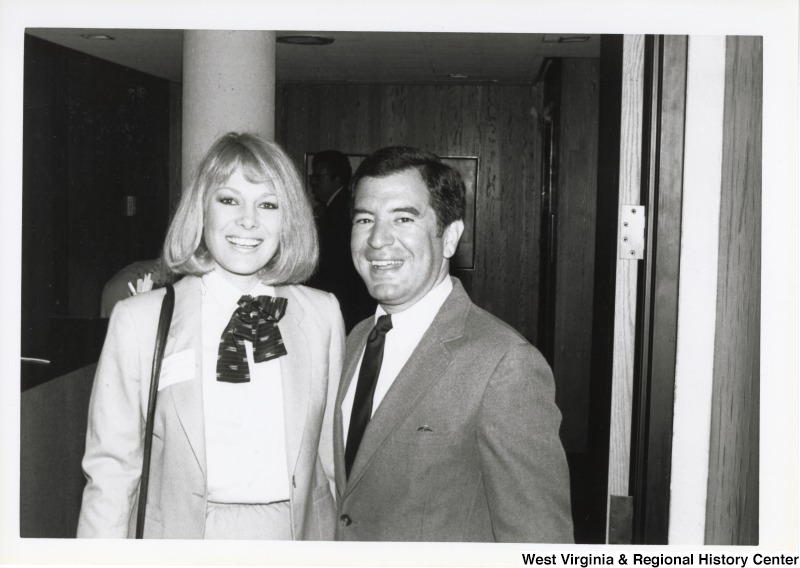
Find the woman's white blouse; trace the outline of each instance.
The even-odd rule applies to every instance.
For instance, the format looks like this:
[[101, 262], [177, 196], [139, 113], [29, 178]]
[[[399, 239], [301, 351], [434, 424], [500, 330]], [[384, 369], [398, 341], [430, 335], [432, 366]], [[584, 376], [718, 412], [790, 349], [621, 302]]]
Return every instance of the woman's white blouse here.
[[[251, 378], [249, 383], [224, 383], [216, 380], [216, 363], [221, 336], [243, 292], [214, 271], [202, 277], [203, 288], [201, 321], [202, 328], [203, 397], [207, 467], [208, 501], [224, 503], [268, 503], [290, 499], [290, 492], [285, 440], [285, 428], [280, 358], [257, 364], [253, 362], [252, 343], [245, 341]], [[275, 295], [274, 289], [259, 283], [250, 293], [253, 297], [264, 294]]]

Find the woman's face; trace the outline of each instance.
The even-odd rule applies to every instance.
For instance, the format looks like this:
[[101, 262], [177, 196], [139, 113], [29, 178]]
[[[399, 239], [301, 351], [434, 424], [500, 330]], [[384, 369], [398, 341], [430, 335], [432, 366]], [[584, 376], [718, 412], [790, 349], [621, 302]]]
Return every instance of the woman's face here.
[[204, 240], [210, 254], [222, 276], [245, 292], [249, 292], [260, 279], [258, 273], [273, 257], [278, 249], [282, 218], [275, 189], [270, 182], [253, 184], [246, 179], [237, 168], [225, 184], [211, 189], [206, 199], [205, 210]]

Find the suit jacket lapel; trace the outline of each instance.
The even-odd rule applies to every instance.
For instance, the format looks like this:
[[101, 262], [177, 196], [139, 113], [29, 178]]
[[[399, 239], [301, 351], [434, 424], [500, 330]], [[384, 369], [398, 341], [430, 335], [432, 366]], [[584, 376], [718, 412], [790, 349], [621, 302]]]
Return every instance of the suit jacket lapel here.
[[357, 484], [377, 451], [391, 434], [416, 406], [420, 397], [438, 381], [453, 360], [446, 343], [462, 335], [466, 317], [470, 304], [469, 298], [458, 280], [454, 279], [454, 288], [418, 345], [390, 388], [368, 424], [346, 486], [345, 495]]
[[345, 444], [343, 437], [343, 428], [341, 406], [344, 398], [354, 377], [355, 370], [372, 326], [372, 318], [368, 325], [360, 325], [354, 328], [347, 340], [344, 366], [338, 389], [334, 412], [334, 454], [335, 462], [334, 466], [337, 492], [341, 496], [345, 489], [346, 481], [344, 456]]
[[206, 465], [202, 385], [202, 362], [201, 303], [202, 286], [200, 278], [187, 276], [175, 284], [175, 305], [168, 343], [165, 348], [165, 357], [189, 349], [194, 350], [195, 360], [194, 378], [175, 384], [169, 390], [178, 417], [204, 477], [206, 473]]
[[276, 288], [276, 295], [288, 298], [286, 313], [279, 323], [282, 338], [288, 354], [280, 359], [283, 395], [284, 403], [284, 418], [286, 438], [287, 461], [292, 475], [295, 470], [300, 454], [310, 400], [310, 385], [312, 372], [310, 354], [310, 342], [301, 324], [305, 316], [305, 310], [289, 287]]

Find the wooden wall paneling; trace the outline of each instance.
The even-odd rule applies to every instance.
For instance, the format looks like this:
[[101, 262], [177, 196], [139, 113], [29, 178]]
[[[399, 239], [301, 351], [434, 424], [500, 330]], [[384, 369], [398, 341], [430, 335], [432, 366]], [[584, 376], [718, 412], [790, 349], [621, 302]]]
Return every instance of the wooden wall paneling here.
[[309, 150], [316, 151], [328, 148], [328, 133], [325, 125], [322, 120], [322, 113], [329, 103], [327, 99], [324, 85], [311, 85], [306, 95], [302, 111], [306, 114], [305, 129], [305, 136], [306, 140], [315, 140], [315, 146]]
[[[357, 113], [338, 113], [334, 141], [334, 147], [338, 149], [343, 149], [348, 153], [352, 153], [351, 149], [355, 141], [355, 137], [357, 118]], [[348, 88], [346, 85], [337, 85], [336, 94], [334, 99], [336, 108], [357, 108], [357, 89]]]
[[[334, 145], [333, 136], [333, 131], [335, 128], [331, 121], [334, 117], [332, 112], [333, 104], [331, 97], [330, 85], [315, 85], [314, 89], [319, 100], [324, 101], [323, 105], [313, 105], [309, 104], [307, 111], [309, 116], [307, 127], [314, 130], [318, 143], [318, 150], [330, 148]], [[312, 136], [311, 131], [308, 136]]]
[[[320, 85], [313, 85], [306, 89], [297, 89], [296, 85], [289, 85], [284, 100], [285, 105], [289, 111], [286, 122], [287, 141], [284, 145], [288, 153], [292, 157], [300, 171], [301, 176], [305, 175], [305, 165], [304, 161], [306, 152], [316, 152], [324, 149], [323, 126], [320, 121], [320, 105], [315, 103], [325, 101]], [[313, 139], [316, 143], [310, 147], [306, 142]], [[279, 142], [283, 141], [278, 137]]]
[[[481, 115], [479, 120], [480, 138], [479, 144], [481, 156], [482, 181], [476, 193], [476, 208], [480, 221], [476, 227], [475, 264], [476, 268], [473, 278], [473, 301], [494, 314], [498, 314], [500, 310], [500, 303], [507, 290], [499, 297], [493, 292], [502, 286], [508, 260], [505, 255], [503, 237], [503, 218], [499, 203], [501, 196], [501, 182], [498, 169], [499, 145], [498, 139], [497, 108], [493, 91], [487, 87], [484, 91], [485, 102], [481, 107]], [[496, 264], [503, 268], [495, 270]]]
[[408, 87], [401, 85], [387, 85], [383, 88], [383, 95], [381, 109], [381, 146], [400, 145], [419, 145], [419, 141], [409, 136], [408, 127]]
[[453, 101], [457, 105], [462, 98], [466, 86], [444, 86], [438, 85], [433, 88], [430, 103], [439, 109], [438, 125], [431, 129], [434, 143], [436, 148], [441, 148], [440, 154], [455, 155], [464, 155], [463, 148], [455, 141], [463, 132], [464, 128], [474, 129], [476, 127], [468, 125], [459, 119], [463, 112], [459, 109], [455, 109], [448, 101]]
[[381, 110], [382, 106], [383, 88], [378, 85], [371, 85], [369, 88], [369, 113], [370, 119], [369, 138], [362, 143], [363, 152], [368, 154], [383, 146], [383, 141], [382, 134], [384, 126], [383, 122], [384, 118]]
[[503, 183], [507, 189], [506, 209], [514, 226], [509, 235], [509, 268], [513, 274], [513, 291], [504, 312], [506, 319], [535, 345], [537, 325], [536, 317], [538, 305], [538, 272], [539, 264], [538, 231], [540, 214], [538, 159], [535, 141], [538, 137], [538, 122], [531, 110], [533, 106], [532, 91], [527, 89], [505, 90], [506, 99], [504, 122], [509, 136], [504, 137], [501, 146], [502, 155], [508, 157], [517, 153], [516, 159], [505, 159], [503, 166]]
[[359, 85], [355, 87], [355, 121], [353, 137], [350, 146], [350, 153], [368, 153], [372, 151], [374, 142], [378, 137], [379, 128], [380, 128], [379, 120], [372, 111], [373, 107], [373, 97], [372, 92], [375, 90], [369, 85]]
[[410, 87], [405, 89], [407, 100], [407, 126], [406, 137], [414, 140], [414, 145], [431, 151], [435, 153], [442, 153], [440, 132], [444, 118], [444, 109], [437, 102], [437, 86], [423, 86], [415, 88]]
[[[485, 87], [473, 85], [454, 88], [454, 101], [443, 101], [448, 113], [448, 121], [451, 127], [444, 130], [448, 147], [452, 148], [451, 155], [478, 156], [478, 181], [476, 191], [475, 232], [474, 255], [476, 264], [479, 254], [478, 250], [484, 237], [482, 230], [484, 220], [477, 200], [483, 191], [486, 174], [485, 156], [481, 150], [481, 119], [485, 93]], [[474, 277], [477, 271], [473, 270], [452, 270], [453, 275], [459, 278], [467, 291], [477, 303], [475, 296], [479, 289], [473, 287]]]
[[512, 117], [506, 106], [511, 103], [510, 93], [490, 85], [488, 91], [492, 100], [489, 104], [493, 111], [496, 128], [497, 155], [493, 165], [496, 179], [493, 204], [495, 211], [495, 237], [490, 243], [490, 248], [486, 253], [498, 257], [492, 271], [494, 277], [490, 281], [494, 313], [515, 327], [519, 326], [519, 283], [518, 279], [521, 260], [517, 250], [521, 237], [519, 185], [522, 181], [513, 173], [518, 173], [518, 162], [500, 160], [517, 141], [514, 136], [514, 121], [520, 121], [518, 116]]
[[714, 354], [714, 375], [705, 540], [707, 544], [730, 545], [757, 545], [759, 541], [759, 423], [761, 228], [761, 162], [763, 49], [761, 37], [730, 36], [727, 42], [719, 248], [716, 334]]
[[[307, 124], [309, 117], [309, 113], [305, 103], [308, 90], [299, 90], [292, 84], [279, 85], [276, 91], [276, 117], [280, 118], [276, 122], [276, 139], [284, 148], [289, 155], [294, 161], [297, 167], [303, 168], [305, 151], [312, 151], [316, 149], [306, 147], [305, 142], [308, 136], [308, 129]], [[305, 172], [301, 169], [301, 176]]]
[[[442, 118], [442, 127], [438, 129], [438, 143], [441, 147], [449, 149], [448, 154], [453, 155], [476, 155], [473, 145], [464, 146], [464, 141], [469, 140], [468, 132], [474, 132], [477, 128], [477, 124], [469, 119], [474, 109], [474, 103], [467, 107], [470, 93], [474, 92], [475, 87], [464, 86], [460, 87], [455, 86], [446, 88], [442, 87], [438, 90], [439, 95], [435, 102], [441, 108]], [[448, 103], [453, 100], [455, 104]]]
[[540, 263], [539, 258], [539, 239], [541, 227], [541, 202], [539, 192], [541, 185], [541, 171], [539, 167], [541, 159], [541, 149], [540, 118], [534, 109], [541, 106], [541, 102], [536, 100], [536, 95], [541, 93], [541, 86], [521, 90], [517, 111], [521, 119], [518, 124], [520, 138], [519, 163], [521, 190], [520, 210], [522, 213], [520, 249], [520, 282], [519, 287], [520, 301], [518, 312], [520, 316], [519, 327], [527, 339], [536, 346], [537, 340], [539, 298], [538, 289]]
[[[632, 397], [634, 362], [634, 346], [638, 261], [625, 259], [617, 262], [617, 269], [615, 303], [614, 347], [608, 492], [609, 496], [629, 496]], [[643, 86], [644, 54], [644, 35], [625, 35], [623, 42], [623, 81], [622, 85], [619, 196], [620, 207], [640, 203]]]
[[343, 93], [344, 86], [337, 84], [321, 85], [323, 99], [327, 103], [321, 106], [319, 119], [321, 124], [320, 133], [320, 150], [331, 148], [336, 149], [343, 148], [342, 139], [346, 137], [347, 123], [348, 116], [353, 116], [349, 113], [339, 113], [338, 108], [348, 108]]
[[557, 212], [557, 247], [554, 369], [557, 382], [557, 402], [566, 415], [561, 429], [562, 440], [568, 452], [583, 452], [587, 451], [589, 390], [591, 382], [591, 350], [592, 346], [591, 319], [593, 300], [597, 188], [597, 169], [599, 98], [598, 93], [599, 61], [590, 59], [566, 59], [562, 66], [560, 145], [560, 157]]

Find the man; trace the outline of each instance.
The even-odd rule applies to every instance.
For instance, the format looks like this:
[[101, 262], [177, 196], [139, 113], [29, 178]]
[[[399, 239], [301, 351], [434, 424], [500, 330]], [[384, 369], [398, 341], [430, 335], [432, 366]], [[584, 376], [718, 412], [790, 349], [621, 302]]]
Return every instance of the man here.
[[457, 279], [449, 277], [449, 260], [454, 254], [464, 226], [465, 188], [459, 174], [428, 151], [395, 146], [376, 151], [363, 162], [353, 178], [354, 197], [351, 257], [370, 294], [380, 303], [375, 316], [358, 324], [347, 338], [345, 366], [335, 408], [334, 444], [339, 518], [337, 540], [400, 541], [439, 541], [572, 542], [568, 469], [558, 434], [560, 414], [554, 403], [554, 383], [550, 369], [538, 351], [512, 328], [473, 304]]
[[334, 204], [339, 208], [343, 202], [348, 206], [344, 209], [348, 212], [343, 224], [349, 228], [349, 206], [346, 187], [351, 179], [352, 171], [349, 159], [343, 153], [333, 150], [324, 150], [313, 155], [311, 166], [311, 173], [308, 177], [312, 193], [317, 203], [321, 208], [315, 210], [322, 216], [329, 212]]
[[346, 330], [349, 332], [356, 323], [375, 310], [375, 305], [354, 268], [350, 259], [350, 235], [351, 225], [349, 192], [347, 188], [352, 174], [351, 165], [346, 155], [334, 150], [325, 150], [314, 155], [309, 180], [312, 192], [318, 205], [315, 210], [318, 220], [318, 228], [320, 243], [320, 258], [318, 270], [308, 285], [331, 292], [337, 297], [344, 317]]
[[114, 275], [104, 286], [101, 297], [100, 318], [109, 318], [114, 307], [118, 301], [139, 293], [164, 286], [172, 281], [173, 277], [162, 265], [161, 258], [135, 262], [125, 267]]

